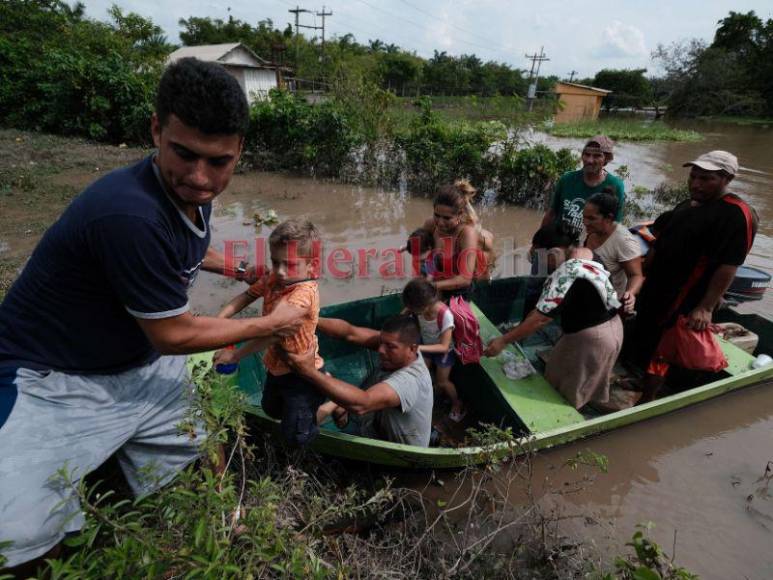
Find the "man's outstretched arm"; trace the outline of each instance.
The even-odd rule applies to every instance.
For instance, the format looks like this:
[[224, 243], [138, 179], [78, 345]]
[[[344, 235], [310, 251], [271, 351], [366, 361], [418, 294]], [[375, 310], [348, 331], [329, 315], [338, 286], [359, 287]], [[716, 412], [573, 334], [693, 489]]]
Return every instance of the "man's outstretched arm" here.
[[135, 318], [141, 328], [156, 350], [162, 354], [188, 354], [216, 349], [239, 342], [276, 335], [282, 336], [294, 333], [300, 326], [306, 311], [299, 307], [281, 302], [270, 315], [259, 318], [235, 319], [226, 319], [210, 317], [195, 317], [189, 311], [177, 316], [159, 319]]
[[314, 349], [310, 348], [306, 353], [296, 354], [287, 353], [287, 359], [293, 370], [310, 382], [320, 391], [340, 406], [352, 413], [362, 415], [387, 408], [398, 407], [402, 404], [397, 393], [389, 384], [382, 382], [372, 386], [365, 390], [335, 378], [316, 369], [314, 361], [315, 357]]
[[318, 328], [320, 332], [336, 339], [343, 340], [362, 347], [377, 350], [380, 344], [380, 332], [376, 330], [353, 325], [348, 322], [341, 319], [325, 318], [319, 318], [318, 323]]

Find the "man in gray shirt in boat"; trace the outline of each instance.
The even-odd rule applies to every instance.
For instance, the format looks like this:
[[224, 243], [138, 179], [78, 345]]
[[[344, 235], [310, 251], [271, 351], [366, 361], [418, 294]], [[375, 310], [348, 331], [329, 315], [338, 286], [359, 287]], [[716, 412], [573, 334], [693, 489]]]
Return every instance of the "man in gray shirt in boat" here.
[[319, 318], [318, 328], [322, 333], [379, 352], [379, 366], [369, 373], [359, 388], [315, 369], [313, 354], [287, 355], [291, 366], [332, 400], [319, 408], [318, 421], [332, 414], [339, 426], [345, 425], [349, 414], [360, 416], [358, 435], [404, 444], [427, 447], [430, 441], [433, 395], [431, 376], [418, 349], [420, 334], [415, 321], [409, 316], [400, 315], [387, 320], [380, 331], [353, 325], [343, 320]]

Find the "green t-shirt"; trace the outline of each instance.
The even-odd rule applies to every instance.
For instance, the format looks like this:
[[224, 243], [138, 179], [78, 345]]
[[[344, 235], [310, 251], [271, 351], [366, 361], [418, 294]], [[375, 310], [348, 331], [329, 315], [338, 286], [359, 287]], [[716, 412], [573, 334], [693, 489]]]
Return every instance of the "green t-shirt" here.
[[586, 200], [595, 193], [601, 192], [608, 187], [612, 188], [619, 201], [616, 221], [622, 222], [625, 199], [624, 182], [618, 177], [609, 172], [602, 183], [590, 188], [583, 180], [583, 173], [581, 169], [563, 174], [557, 183], [554, 193], [551, 206], [555, 215], [556, 221], [564, 224], [568, 231], [579, 233], [583, 231], [583, 211]]

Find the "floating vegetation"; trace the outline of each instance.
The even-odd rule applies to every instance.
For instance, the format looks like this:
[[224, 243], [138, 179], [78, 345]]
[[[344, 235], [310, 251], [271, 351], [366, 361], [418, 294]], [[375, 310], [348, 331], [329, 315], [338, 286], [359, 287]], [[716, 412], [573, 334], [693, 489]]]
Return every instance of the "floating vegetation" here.
[[259, 227], [263, 225], [273, 225], [279, 222], [279, 217], [274, 209], [269, 209], [263, 215], [259, 212], [255, 212], [253, 216], [253, 220], [255, 227]]
[[703, 140], [703, 136], [698, 131], [676, 129], [668, 126], [665, 122], [633, 118], [616, 119], [586, 120], [568, 123], [543, 124], [542, 129], [553, 136], [573, 138], [588, 138], [601, 134], [606, 135], [614, 140], [627, 141], [673, 141], [694, 142]]

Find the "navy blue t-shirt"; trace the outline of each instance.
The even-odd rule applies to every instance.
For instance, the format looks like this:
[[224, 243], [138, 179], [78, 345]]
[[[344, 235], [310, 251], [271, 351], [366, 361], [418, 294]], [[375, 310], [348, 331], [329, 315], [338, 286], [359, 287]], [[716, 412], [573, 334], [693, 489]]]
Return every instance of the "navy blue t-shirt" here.
[[191, 222], [167, 196], [151, 156], [135, 165], [114, 171], [95, 182], [75, 198], [56, 223], [47, 230], [21, 274], [0, 305], [0, 365], [55, 370], [73, 373], [112, 374], [148, 363], [159, 357], [134, 318], [156, 319], [180, 315], [189, 309], [187, 291], [197, 275], [210, 241], [209, 223], [211, 204], [199, 208], [198, 224]]

